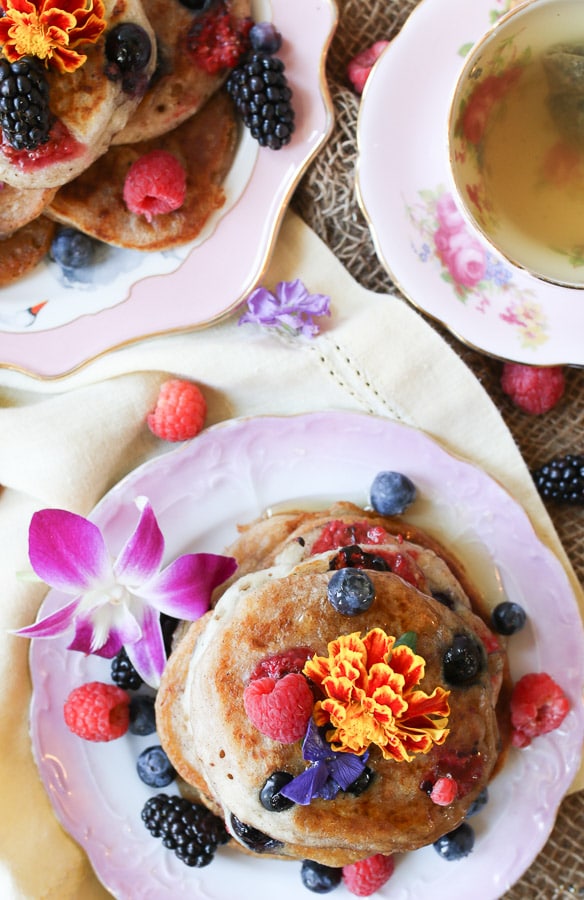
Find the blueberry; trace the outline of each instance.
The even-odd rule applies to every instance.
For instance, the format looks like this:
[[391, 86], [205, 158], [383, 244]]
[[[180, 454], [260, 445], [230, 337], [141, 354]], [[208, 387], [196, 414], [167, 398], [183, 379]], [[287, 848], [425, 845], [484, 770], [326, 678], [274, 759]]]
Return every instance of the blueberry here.
[[161, 746], [156, 745], [145, 749], [139, 756], [137, 760], [137, 771], [140, 778], [147, 785], [158, 788], [163, 787], [169, 784], [175, 779], [177, 774], [175, 770]]
[[288, 772], [276, 771], [269, 776], [260, 792], [260, 801], [263, 807], [269, 811], [274, 812], [280, 812], [290, 808], [295, 805], [293, 801], [281, 795], [279, 791], [294, 778]]
[[309, 890], [316, 893], [327, 893], [339, 886], [342, 878], [342, 869], [324, 865], [311, 860], [304, 860], [301, 869], [301, 879], [304, 886]]
[[433, 846], [440, 856], [447, 861], [457, 861], [469, 855], [473, 848], [475, 836], [472, 827], [464, 822], [454, 830], [444, 835], [434, 842]]
[[527, 617], [525, 610], [517, 603], [509, 601], [505, 601], [498, 604], [493, 610], [491, 616], [491, 621], [494, 628], [499, 634], [506, 635], [510, 635], [520, 630], [524, 627]]
[[369, 577], [365, 572], [349, 568], [336, 570], [331, 577], [328, 586], [328, 598], [333, 607], [342, 614], [348, 616], [354, 616], [368, 610], [373, 601], [375, 593], [374, 585]]
[[88, 266], [93, 262], [96, 246], [96, 242], [89, 236], [73, 228], [67, 227], [61, 227], [57, 232], [51, 244], [50, 253], [51, 258], [65, 270], [81, 268]]
[[458, 634], [454, 637], [452, 645], [444, 652], [443, 661], [444, 676], [450, 684], [458, 685], [472, 682], [480, 673], [485, 665], [484, 652], [475, 638], [465, 634]]
[[382, 515], [400, 515], [412, 504], [416, 497], [416, 487], [408, 477], [401, 473], [393, 471], [382, 471], [375, 476], [370, 491], [370, 501], [374, 510]]
[[180, 3], [188, 9], [193, 11], [200, 12], [205, 12], [210, 9], [214, 2], [214, 0], [180, 0]]
[[257, 853], [263, 853], [278, 849], [282, 847], [282, 842], [241, 821], [232, 812], [230, 818], [231, 828], [235, 836], [249, 849]]
[[489, 800], [488, 789], [485, 787], [476, 797], [467, 811], [466, 818], [469, 818], [479, 813]]
[[452, 597], [446, 592], [442, 591], [433, 591], [432, 596], [436, 601], [450, 609], [454, 609], [454, 601]]
[[249, 33], [249, 38], [252, 49], [256, 51], [263, 51], [269, 54], [277, 53], [281, 46], [282, 42], [282, 37], [273, 24], [269, 22], [261, 22], [253, 25]]
[[351, 794], [356, 797], [361, 795], [366, 790], [370, 787], [374, 779], [374, 774], [372, 769], [366, 766], [361, 774], [347, 787], [346, 792]]
[[148, 33], [140, 26], [134, 23], [126, 22], [118, 25], [109, 31], [106, 39], [105, 50], [106, 58], [122, 72], [136, 72], [145, 68], [148, 64], [152, 54], [152, 45]]
[[154, 733], [156, 729], [154, 702], [154, 698], [147, 695], [138, 694], [131, 697], [129, 710], [130, 718], [129, 731], [133, 734], [143, 736]]

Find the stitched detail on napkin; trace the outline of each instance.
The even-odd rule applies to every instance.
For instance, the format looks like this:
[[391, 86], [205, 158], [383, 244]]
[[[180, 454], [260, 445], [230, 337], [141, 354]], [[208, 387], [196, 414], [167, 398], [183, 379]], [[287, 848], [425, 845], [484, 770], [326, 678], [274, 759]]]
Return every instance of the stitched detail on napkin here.
[[362, 361], [353, 358], [348, 350], [338, 343], [331, 340], [325, 335], [321, 335], [315, 343], [310, 346], [310, 351], [317, 355], [319, 365], [326, 374], [331, 379], [366, 411], [373, 414], [384, 415], [411, 425], [415, 424], [405, 410], [397, 405], [393, 399], [382, 393], [375, 386], [371, 377]]

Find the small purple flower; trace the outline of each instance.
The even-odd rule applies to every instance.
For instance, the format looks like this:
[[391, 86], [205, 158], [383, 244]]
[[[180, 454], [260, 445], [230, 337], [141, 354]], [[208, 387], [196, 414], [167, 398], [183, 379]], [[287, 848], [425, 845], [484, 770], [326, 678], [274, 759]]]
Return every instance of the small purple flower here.
[[313, 317], [330, 315], [330, 297], [320, 294], [310, 294], [300, 279], [290, 282], [278, 282], [274, 294], [262, 287], [256, 288], [247, 299], [248, 311], [240, 317], [238, 324], [253, 323], [267, 327], [272, 327], [294, 335], [315, 336], [319, 331], [318, 325], [313, 322]]
[[33, 638], [51, 638], [74, 628], [74, 637], [67, 648], [112, 659], [124, 646], [132, 663], [145, 682], [154, 687], [158, 685], [166, 660], [159, 613], [187, 620], [196, 620], [209, 608], [212, 591], [235, 571], [236, 561], [230, 557], [204, 553], [181, 555], [161, 571], [164, 548], [164, 539], [151, 506], [146, 498], [139, 498], [135, 501], [140, 513], [138, 523], [115, 559], [109, 554], [103, 535], [96, 525], [82, 516], [61, 509], [45, 509], [33, 514], [29, 529], [29, 558], [36, 575], [54, 589], [75, 597], [53, 613], [31, 625], [18, 630], [17, 635]]
[[312, 799], [319, 798], [327, 800], [334, 799], [340, 789], [345, 790], [363, 773], [368, 756], [368, 751], [360, 756], [351, 753], [334, 751], [322, 736], [313, 719], [310, 719], [302, 750], [303, 758], [310, 763], [306, 770], [279, 790], [280, 794], [300, 805], [308, 805]]

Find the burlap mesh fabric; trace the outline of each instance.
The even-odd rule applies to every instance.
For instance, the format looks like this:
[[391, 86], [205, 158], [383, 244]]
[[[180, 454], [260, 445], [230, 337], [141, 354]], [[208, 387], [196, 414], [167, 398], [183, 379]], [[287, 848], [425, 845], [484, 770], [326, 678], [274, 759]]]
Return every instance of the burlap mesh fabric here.
[[[415, 0], [338, 0], [339, 22], [328, 56], [326, 73], [335, 113], [335, 126], [330, 140], [305, 174], [293, 199], [293, 207], [330, 248], [354, 278], [366, 288], [378, 292], [399, 294], [377, 258], [366, 221], [356, 199], [354, 178], [357, 159], [357, 123], [360, 99], [351, 88], [346, 75], [347, 63], [355, 54], [379, 40], [391, 40], [399, 31], [416, 4]], [[500, 389], [501, 362], [466, 347], [439, 324], [432, 323], [466, 362], [494, 400], [511, 431], [529, 467], [533, 468], [553, 456], [584, 451], [584, 370], [572, 368], [567, 370], [567, 390], [559, 405], [545, 416], [529, 416], [514, 406]], [[584, 791], [565, 799], [560, 809], [555, 828], [544, 850], [521, 880], [504, 895], [505, 900], [554, 900], [584, 898]], [[584, 580], [584, 508], [550, 507], [549, 512], [580, 580]], [[526, 830], [537, 825], [525, 822]]]

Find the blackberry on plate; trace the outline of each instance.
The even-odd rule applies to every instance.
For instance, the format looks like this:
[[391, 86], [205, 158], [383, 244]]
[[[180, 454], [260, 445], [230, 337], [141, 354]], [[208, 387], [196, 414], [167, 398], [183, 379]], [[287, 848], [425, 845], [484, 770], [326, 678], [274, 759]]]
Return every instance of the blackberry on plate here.
[[542, 498], [573, 505], [584, 505], [584, 454], [568, 454], [562, 457], [553, 458], [538, 468], [532, 470], [532, 476], [536, 487]]
[[16, 150], [32, 151], [48, 142], [51, 123], [51, 117], [49, 105], [49, 87], [43, 64], [34, 57], [24, 57], [12, 63], [4, 58], [0, 58], [0, 125], [5, 141]]
[[316, 893], [328, 893], [340, 885], [342, 877], [342, 868], [338, 868], [327, 866], [311, 860], [304, 860], [301, 867], [301, 879], [304, 886], [309, 890]]
[[231, 72], [227, 81], [227, 89], [235, 104], [236, 109], [253, 137], [262, 146], [277, 150], [289, 143], [295, 128], [292, 92], [287, 81], [284, 64], [280, 59], [265, 51], [261, 50], [252, 52], [237, 66]]
[[124, 647], [122, 648], [116, 656], [112, 659], [110, 670], [110, 675], [114, 683], [126, 690], [137, 690], [144, 682], [132, 664]]
[[141, 817], [146, 827], [154, 837], [160, 837], [164, 846], [174, 851], [177, 857], [190, 867], [204, 867], [212, 861], [218, 847], [226, 843], [230, 839], [222, 820], [201, 804], [193, 803], [180, 796], [170, 796], [163, 793], [150, 798], [143, 807]]

